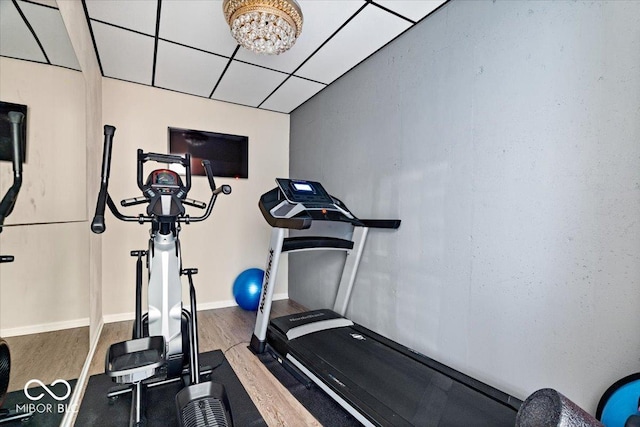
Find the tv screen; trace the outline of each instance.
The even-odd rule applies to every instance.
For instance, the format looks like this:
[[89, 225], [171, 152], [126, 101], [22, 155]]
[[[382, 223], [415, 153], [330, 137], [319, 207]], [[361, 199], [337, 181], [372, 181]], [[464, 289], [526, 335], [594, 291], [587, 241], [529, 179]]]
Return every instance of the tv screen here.
[[248, 178], [248, 137], [218, 133], [169, 127], [169, 153], [183, 155], [187, 153], [191, 153], [191, 169], [192, 175], [205, 175], [201, 162], [206, 159], [211, 162], [214, 176], [221, 177]]
[[26, 159], [26, 142], [27, 136], [26, 132], [27, 128], [27, 106], [25, 105], [0, 101], [0, 160], [5, 161], [13, 161], [13, 150], [11, 130], [11, 124], [8, 117], [8, 113], [11, 111], [15, 111], [23, 113], [25, 117], [22, 124], [22, 133], [24, 137], [21, 148], [22, 156], [22, 162], [25, 163]]

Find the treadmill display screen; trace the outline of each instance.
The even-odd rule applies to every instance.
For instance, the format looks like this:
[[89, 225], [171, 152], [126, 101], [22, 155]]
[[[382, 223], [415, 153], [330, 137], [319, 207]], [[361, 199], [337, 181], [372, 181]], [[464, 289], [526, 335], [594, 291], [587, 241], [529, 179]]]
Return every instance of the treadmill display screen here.
[[293, 186], [296, 191], [307, 192], [313, 192], [313, 188], [307, 183], [293, 183]]
[[334, 202], [330, 195], [327, 193], [319, 182], [303, 180], [295, 180], [280, 178], [276, 179], [279, 188], [283, 195], [289, 202], [294, 203], [314, 204], [316, 208], [325, 208], [330, 209], [335, 208]]

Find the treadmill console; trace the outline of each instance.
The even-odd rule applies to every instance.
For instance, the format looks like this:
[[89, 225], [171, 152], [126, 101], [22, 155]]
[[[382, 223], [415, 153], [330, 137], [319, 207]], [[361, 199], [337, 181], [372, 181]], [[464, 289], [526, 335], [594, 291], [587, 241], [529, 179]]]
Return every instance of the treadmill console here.
[[271, 226], [280, 228], [299, 229], [309, 229], [313, 220], [350, 222], [357, 226], [362, 224], [340, 200], [331, 196], [319, 182], [293, 179], [276, 178], [277, 187], [262, 195], [259, 204], [262, 214]]
[[292, 203], [302, 203], [311, 207], [317, 207], [334, 208], [334, 202], [330, 195], [327, 193], [319, 182], [278, 178], [277, 177], [276, 181], [282, 193], [287, 200]]

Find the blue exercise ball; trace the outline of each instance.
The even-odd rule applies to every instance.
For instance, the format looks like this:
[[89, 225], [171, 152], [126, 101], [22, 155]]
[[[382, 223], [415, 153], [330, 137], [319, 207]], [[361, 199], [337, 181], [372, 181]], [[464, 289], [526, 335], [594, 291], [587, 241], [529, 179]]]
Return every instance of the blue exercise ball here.
[[599, 403], [596, 415], [601, 422], [608, 427], [614, 427], [633, 426], [638, 425], [627, 421], [629, 417], [633, 416], [640, 417], [640, 412], [638, 409], [638, 401], [640, 394], [640, 373], [635, 373], [624, 378], [618, 381], [607, 390]]
[[264, 271], [258, 268], [250, 268], [239, 274], [235, 280], [233, 286], [233, 296], [238, 305], [242, 308], [249, 311], [256, 311], [258, 307], [261, 293]]

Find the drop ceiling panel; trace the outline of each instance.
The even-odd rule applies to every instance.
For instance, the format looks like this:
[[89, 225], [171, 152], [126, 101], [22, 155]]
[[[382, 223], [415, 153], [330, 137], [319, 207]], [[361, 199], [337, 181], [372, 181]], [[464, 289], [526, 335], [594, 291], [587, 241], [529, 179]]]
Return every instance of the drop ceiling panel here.
[[227, 56], [231, 56], [237, 44], [230, 34], [229, 28], [224, 19], [221, 0], [211, 1], [194, 0], [168, 1], [162, 1], [159, 36], [164, 39]]
[[403, 16], [416, 22], [420, 20], [437, 8], [445, 1], [441, 0], [422, 0], [418, 1], [412, 0], [384, 0], [375, 2]]
[[4, 56], [41, 62], [46, 62], [46, 59], [32, 34], [12, 2], [8, 0], [0, 0], [0, 55]]
[[153, 59], [155, 42], [153, 38], [137, 33], [117, 28], [93, 21], [92, 27], [104, 76], [150, 85], [152, 80]]
[[45, 51], [49, 60], [52, 64], [80, 70], [80, 67], [78, 62], [59, 10], [24, 2], [20, 2], [20, 7], [30, 23], [42, 45]]
[[261, 108], [285, 113], [289, 113], [325, 87], [326, 85], [292, 76], [269, 97], [261, 106]]
[[[221, 0], [81, 0], [87, 11], [87, 21], [92, 33], [103, 76], [172, 90], [208, 98], [215, 87], [212, 98], [248, 106], [288, 113], [437, 8], [445, 0], [298, 0], [304, 15], [302, 35], [291, 50], [275, 56], [258, 55], [237, 46], [224, 19]], [[0, 55], [79, 69], [64, 23], [59, 14], [55, 0], [0, 0]]]
[[[161, 87], [181, 92], [205, 97], [209, 97], [218, 80], [227, 64], [228, 60], [222, 57], [163, 41], [159, 41], [156, 68], [155, 86]], [[186, 74], [185, 70], [190, 70]]]
[[411, 26], [410, 22], [387, 12], [380, 8], [372, 5], [368, 5], [317, 53], [306, 62], [295, 74], [324, 83], [330, 83], [353, 67]]
[[291, 73], [301, 64], [333, 34], [345, 22], [361, 7], [366, 3], [362, 0], [354, 1], [350, 0], [338, 1], [305, 0], [299, 1], [303, 14], [304, 21], [301, 36], [290, 50], [282, 54], [273, 56], [256, 54], [241, 48], [236, 55], [236, 59], [278, 70]]
[[106, 22], [150, 35], [155, 35], [157, 8], [157, 0], [86, 0], [87, 10], [90, 18]]
[[56, 9], [58, 8], [57, 1], [55, 0], [28, 0], [32, 3], [36, 3], [51, 7]]
[[254, 107], [256, 107], [281, 83], [285, 80], [287, 74], [281, 73], [236, 61], [233, 61], [230, 65], [215, 91], [212, 98], [219, 100], [227, 101]]

